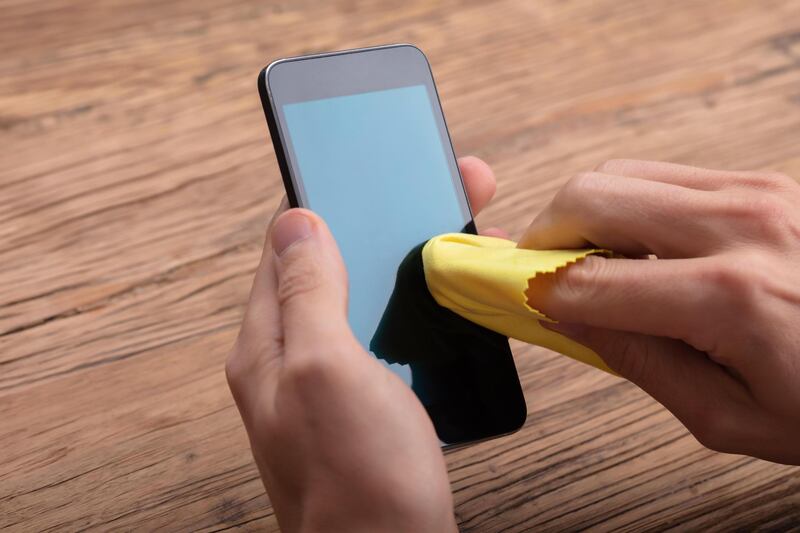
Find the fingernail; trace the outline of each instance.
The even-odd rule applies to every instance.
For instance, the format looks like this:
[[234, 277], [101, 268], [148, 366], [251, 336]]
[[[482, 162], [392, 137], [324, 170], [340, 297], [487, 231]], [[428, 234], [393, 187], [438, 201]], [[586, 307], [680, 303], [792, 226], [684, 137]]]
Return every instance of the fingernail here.
[[552, 322], [540, 321], [540, 323], [544, 328], [561, 334], [575, 340], [579, 339], [583, 337], [587, 329], [584, 325], [575, 323], [559, 322]]
[[275, 253], [279, 256], [292, 245], [305, 239], [311, 236], [313, 229], [313, 224], [306, 213], [296, 210], [290, 210], [279, 217], [274, 226], [272, 232], [272, 245]]

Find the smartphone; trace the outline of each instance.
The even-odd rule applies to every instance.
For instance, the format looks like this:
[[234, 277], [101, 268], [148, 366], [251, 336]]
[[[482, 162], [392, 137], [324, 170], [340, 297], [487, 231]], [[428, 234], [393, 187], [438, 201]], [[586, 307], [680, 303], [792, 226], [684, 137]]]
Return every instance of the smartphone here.
[[349, 277], [349, 323], [360, 342], [418, 393], [444, 446], [478, 441], [513, 432], [521, 427], [527, 417], [527, 408], [507, 338], [472, 323], [437, 305], [426, 289], [419, 249], [432, 236], [449, 232], [477, 232], [428, 61], [416, 46], [400, 44], [281, 59], [270, 64], [258, 76], [259, 91], [290, 206], [310, 208], [327, 222], [342, 253]]

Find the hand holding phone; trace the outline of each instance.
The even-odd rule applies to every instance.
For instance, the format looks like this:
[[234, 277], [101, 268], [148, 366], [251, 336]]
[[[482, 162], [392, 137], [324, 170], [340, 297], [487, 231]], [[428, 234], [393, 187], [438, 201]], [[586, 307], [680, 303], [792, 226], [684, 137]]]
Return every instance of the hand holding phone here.
[[[525, 422], [527, 409], [507, 339], [456, 315], [448, 316], [431, 309], [424, 278], [398, 269], [416, 263], [403, 259], [423, 242], [441, 233], [476, 231], [430, 69], [423, 52], [408, 44], [278, 60], [262, 71], [258, 86], [291, 207], [307, 207], [325, 219], [340, 249], [350, 278], [348, 322], [361, 346], [369, 350], [414, 390], [431, 418], [443, 445], [462, 444], [513, 432]], [[417, 339], [412, 352], [397, 343], [398, 335], [381, 335], [384, 314], [392, 321], [407, 321], [406, 336]], [[386, 311], [397, 284], [402, 295], [418, 295], [417, 301], [394, 298], [404, 305]], [[425, 308], [430, 319], [418, 320], [416, 314]]]
[[[398, 266], [412, 247], [438, 233], [460, 230], [475, 231], [469, 204], [477, 213], [494, 193], [494, 178], [487, 166], [475, 158], [465, 159], [458, 171], [427, 63], [417, 48], [400, 46], [282, 61], [261, 73], [259, 85], [291, 206], [312, 207], [279, 212], [264, 249], [239, 337], [228, 359], [226, 374], [249, 435], [253, 454], [283, 530], [456, 531], [452, 500], [440, 444], [467, 442], [512, 431], [525, 421], [525, 404], [505, 338], [487, 336], [492, 353], [448, 343], [448, 336], [426, 335], [436, 346], [424, 347], [423, 370], [389, 363], [396, 355], [391, 343], [381, 348], [382, 361], [366, 352], [395, 285]], [[425, 390], [412, 380], [424, 374]]]
[[[294, 241], [304, 230], [291, 212], [275, 232], [270, 228], [238, 339], [229, 357], [226, 369], [229, 383], [248, 432], [252, 450], [283, 531], [296, 531], [301, 523], [310, 529], [319, 524], [321, 530], [374, 531], [455, 531], [452, 500], [446, 468], [431, 421], [410, 388], [363, 349], [354, 338], [345, 316], [347, 280], [336, 245], [322, 220], [310, 213], [314, 233], [299, 242]], [[475, 158], [464, 158], [459, 164], [471, 205], [477, 214], [488, 202], [494, 190], [494, 178], [487, 165]], [[289, 205], [281, 205], [275, 218], [283, 214]], [[311, 271], [317, 284], [307, 285]]]

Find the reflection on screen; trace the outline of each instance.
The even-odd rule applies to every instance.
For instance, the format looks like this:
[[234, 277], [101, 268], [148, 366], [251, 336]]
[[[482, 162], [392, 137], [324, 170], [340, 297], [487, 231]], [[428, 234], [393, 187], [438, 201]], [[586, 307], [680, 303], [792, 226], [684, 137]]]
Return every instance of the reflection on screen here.
[[[469, 220], [462, 209], [450, 170], [425, 85], [407, 87], [284, 105], [283, 110], [309, 206], [327, 222], [340, 247], [350, 279], [349, 321], [362, 346], [368, 347], [393, 289], [398, 266], [410, 249], [437, 234], [461, 230]], [[410, 384], [410, 374], [406, 365], [390, 364], [391, 368]]]

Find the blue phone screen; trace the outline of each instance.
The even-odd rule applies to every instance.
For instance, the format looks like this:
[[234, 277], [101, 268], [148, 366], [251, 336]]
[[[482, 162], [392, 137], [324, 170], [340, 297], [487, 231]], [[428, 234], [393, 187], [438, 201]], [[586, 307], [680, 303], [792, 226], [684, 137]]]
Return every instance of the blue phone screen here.
[[[452, 174], [445, 150], [434, 117], [431, 101], [424, 85], [411, 86], [284, 105], [283, 110], [306, 195], [307, 207], [319, 214], [328, 224], [339, 245], [350, 279], [349, 321], [356, 336], [364, 346], [368, 347], [394, 287], [398, 265], [414, 246], [440, 233], [461, 231], [470, 219], [465, 209], [459, 177]], [[410, 384], [411, 376], [407, 365], [391, 364], [391, 368]]]

